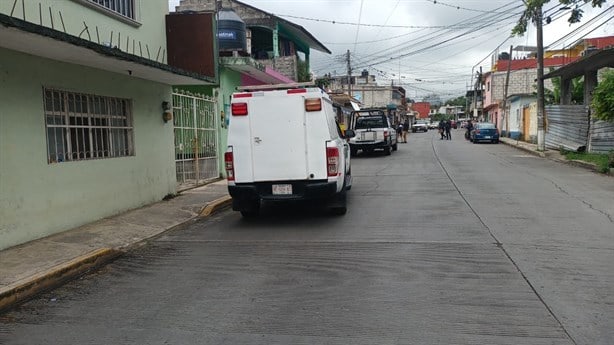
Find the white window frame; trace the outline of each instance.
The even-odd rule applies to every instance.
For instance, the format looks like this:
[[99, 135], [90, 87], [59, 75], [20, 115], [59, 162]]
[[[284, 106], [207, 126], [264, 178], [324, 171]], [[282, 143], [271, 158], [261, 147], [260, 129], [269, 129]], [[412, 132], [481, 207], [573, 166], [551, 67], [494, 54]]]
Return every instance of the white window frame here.
[[139, 10], [139, 0], [72, 0], [74, 1], [109, 16], [136, 27], [140, 27], [138, 8]]
[[50, 88], [43, 88], [43, 104], [46, 135], [48, 164], [52, 164], [66, 162], [134, 156], [134, 137], [132, 106], [132, 101], [127, 99], [80, 93]]

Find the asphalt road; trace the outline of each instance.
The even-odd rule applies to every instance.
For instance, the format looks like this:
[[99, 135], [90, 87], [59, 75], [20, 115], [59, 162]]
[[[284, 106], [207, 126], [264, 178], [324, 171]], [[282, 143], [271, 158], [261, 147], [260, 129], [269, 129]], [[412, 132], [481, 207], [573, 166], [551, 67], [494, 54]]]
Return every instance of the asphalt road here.
[[450, 141], [440, 141], [434, 131], [410, 134], [409, 142], [391, 155], [358, 156], [353, 161], [354, 186], [349, 194], [349, 211], [342, 217], [327, 216], [318, 206], [265, 207], [263, 217], [247, 223], [236, 212], [226, 211], [163, 236], [94, 273], [35, 299], [0, 317], [0, 344], [485, 344], [614, 344], [614, 179], [532, 156], [505, 145], [472, 144], [463, 140], [459, 129]]

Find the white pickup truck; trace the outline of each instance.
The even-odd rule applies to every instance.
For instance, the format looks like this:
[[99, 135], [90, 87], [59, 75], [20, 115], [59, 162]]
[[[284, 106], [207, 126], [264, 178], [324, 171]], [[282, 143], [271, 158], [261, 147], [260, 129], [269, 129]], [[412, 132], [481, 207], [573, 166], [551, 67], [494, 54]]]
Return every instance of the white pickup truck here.
[[228, 135], [228, 146], [225, 156], [225, 167], [233, 208], [247, 218], [257, 216], [263, 201], [288, 202], [298, 200], [312, 200], [316, 202], [326, 202], [332, 214], [346, 214], [346, 192], [352, 185], [349, 145], [346, 140], [353, 135], [353, 130], [347, 130], [344, 135], [336, 122], [335, 113], [329, 95], [319, 88], [297, 83], [243, 88], [231, 96], [231, 112]]
[[392, 126], [384, 110], [377, 108], [371, 108], [367, 109], [362, 109], [352, 112], [350, 128], [354, 131], [355, 136], [350, 140], [351, 155], [356, 156], [359, 150], [363, 152], [369, 153], [375, 150], [383, 150], [384, 154], [389, 155], [398, 149], [397, 138], [397, 132]]

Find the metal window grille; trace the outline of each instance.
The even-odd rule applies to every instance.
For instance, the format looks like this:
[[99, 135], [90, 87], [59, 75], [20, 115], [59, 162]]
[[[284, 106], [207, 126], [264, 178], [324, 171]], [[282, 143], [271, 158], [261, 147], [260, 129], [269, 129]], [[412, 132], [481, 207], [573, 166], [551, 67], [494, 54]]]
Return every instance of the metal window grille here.
[[132, 19], [135, 19], [135, 0], [87, 0], [97, 4], [112, 11]]
[[77, 93], [45, 88], [43, 91], [47, 140], [48, 164], [63, 162], [131, 156], [134, 154], [132, 105], [130, 99], [124, 99]]

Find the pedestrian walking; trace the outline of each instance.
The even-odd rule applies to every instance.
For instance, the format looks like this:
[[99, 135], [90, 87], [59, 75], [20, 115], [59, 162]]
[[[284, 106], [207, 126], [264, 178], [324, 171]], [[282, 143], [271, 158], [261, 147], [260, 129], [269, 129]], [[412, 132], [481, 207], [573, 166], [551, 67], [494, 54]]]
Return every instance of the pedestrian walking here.
[[442, 140], [444, 139], [445, 131], [445, 124], [444, 120], [440, 120], [440, 121], [438, 125], [438, 131], [441, 137], [440, 140]]
[[409, 120], [405, 120], [405, 121], [403, 124], [402, 130], [403, 142], [406, 143], [407, 143], [407, 137], [409, 129]]
[[444, 127], [446, 140], [451, 140], [451, 128], [452, 126], [450, 120], [447, 120], [445, 123]]

